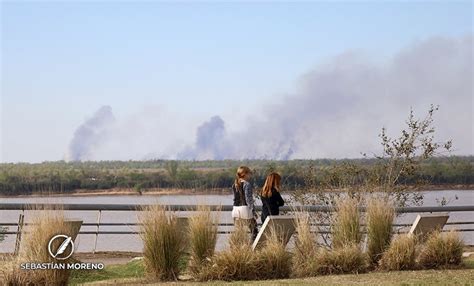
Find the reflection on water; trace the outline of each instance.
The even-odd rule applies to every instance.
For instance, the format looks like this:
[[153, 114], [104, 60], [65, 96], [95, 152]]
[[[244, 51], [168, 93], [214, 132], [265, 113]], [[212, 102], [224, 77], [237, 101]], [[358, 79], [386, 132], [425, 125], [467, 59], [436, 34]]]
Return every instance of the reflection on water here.
[[[53, 203], [76, 204], [150, 204], [154, 203], [180, 205], [194, 205], [198, 204], [221, 205], [232, 205], [232, 194], [228, 195], [155, 195], [133, 196], [120, 195], [110, 196], [90, 196], [32, 197], [10, 198], [0, 198], [0, 203]], [[439, 206], [444, 197], [449, 206], [474, 205], [474, 191], [466, 190], [448, 190], [444, 191], [430, 191], [424, 192], [424, 206]], [[141, 251], [142, 245], [137, 235], [110, 235], [104, 234], [98, 236], [97, 251]], [[138, 212], [122, 211], [103, 211], [101, 217], [101, 223], [136, 223]], [[98, 211], [68, 211], [67, 216], [73, 218], [80, 218], [86, 223], [96, 223]], [[95, 235], [82, 234], [78, 238], [78, 252], [88, 252], [92, 250], [94, 245]], [[448, 222], [463, 221], [472, 221], [474, 217], [474, 212], [460, 212], [451, 214]], [[19, 211], [0, 211], [0, 222], [18, 222]], [[13, 250], [15, 235], [9, 235], [4, 242], [0, 243], [0, 252], [9, 252]], [[101, 226], [100, 231], [123, 231], [127, 230], [134, 231], [138, 229], [133, 226]], [[417, 214], [405, 214], [397, 218], [397, 223], [412, 223]], [[232, 223], [230, 212], [224, 212], [220, 214], [220, 223]], [[467, 244], [474, 244], [474, 232], [464, 232], [463, 236]], [[221, 249], [226, 245], [227, 235], [219, 235], [217, 248]], [[446, 226], [446, 228], [453, 228], [474, 228], [474, 225]], [[83, 226], [81, 231], [95, 231], [97, 227], [91, 226]], [[31, 214], [25, 213], [25, 222], [31, 221]], [[222, 227], [221, 230], [229, 230], [229, 227]], [[182, 211], [180, 215], [190, 215]], [[17, 228], [9, 227], [13, 231]]]

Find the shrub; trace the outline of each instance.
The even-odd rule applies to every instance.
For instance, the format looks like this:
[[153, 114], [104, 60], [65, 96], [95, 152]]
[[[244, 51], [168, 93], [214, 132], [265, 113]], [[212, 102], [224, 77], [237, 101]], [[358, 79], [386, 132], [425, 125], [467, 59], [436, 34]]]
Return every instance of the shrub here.
[[210, 261], [210, 259], [214, 254], [217, 238], [217, 219], [211, 215], [210, 207], [202, 206], [198, 206], [198, 214], [189, 219], [189, 231], [190, 257], [189, 268], [194, 277], [198, 274], [204, 265]]
[[24, 271], [21, 270], [18, 263], [17, 263], [16, 259], [11, 260], [13, 261], [7, 261], [9, 262], [4, 261], [0, 263], [2, 263], [2, 267], [0, 270], [0, 277], [2, 281], [1, 285], [16, 286], [27, 285], [32, 282], [28, 279], [27, 275], [28, 273]]
[[250, 246], [252, 242], [250, 238], [250, 236], [248, 232], [248, 223], [244, 220], [235, 220], [234, 229], [229, 239], [229, 246], [231, 249], [234, 248], [238, 248], [238, 249], [244, 246]]
[[295, 245], [294, 249], [293, 262], [293, 275], [296, 277], [306, 277], [315, 276], [317, 273], [316, 261], [317, 253], [316, 236], [311, 233], [310, 221], [310, 217], [308, 213], [297, 212], [295, 221], [296, 225]]
[[336, 211], [335, 218], [332, 225], [332, 244], [333, 248], [343, 247], [347, 245], [355, 244], [359, 244], [361, 239], [360, 226], [360, 217], [358, 209], [358, 199], [348, 197], [343, 199], [338, 200], [336, 204]]
[[261, 267], [257, 255], [251, 250], [248, 228], [244, 223], [236, 223], [234, 230], [230, 236], [228, 249], [218, 253], [211, 259], [211, 263], [204, 267], [199, 275], [198, 280], [202, 281], [215, 280], [233, 281], [234, 280], [257, 280]]
[[[24, 228], [23, 236], [20, 249], [18, 256], [8, 261], [2, 270], [3, 278], [7, 285], [67, 285], [71, 271], [64, 269], [33, 270], [23, 271], [19, 269], [19, 265], [26, 262], [45, 263], [53, 263], [57, 261], [50, 256], [47, 245], [52, 237], [59, 234], [72, 235], [74, 231], [71, 226], [65, 222], [63, 210], [58, 209], [38, 209], [30, 211], [36, 212], [30, 224]], [[73, 261], [71, 257], [61, 262], [68, 263]]]
[[259, 279], [281, 279], [290, 277], [292, 267], [291, 254], [286, 251], [283, 237], [279, 237], [276, 231], [272, 229], [267, 239], [263, 248], [256, 253], [258, 262], [261, 266], [261, 270], [258, 276]]
[[218, 280], [230, 281], [243, 280], [278, 279], [290, 277], [291, 271], [291, 254], [285, 250], [285, 245], [282, 243], [283, 239], [277, 235], [277, 231], [272, 230], [263, 247], [263, 248], [257, 251], [253, 251], [251, 247], [247, 224], [243, 223], [236, 223], [234, 231], [229, 240], [229, 248], [216, 254], [207, 265], [203, 267], [198, 277], [199, 281]]
[[461, 264], [464, 244], [458, 233], [453, 231], [446, 233], [442, 233], [439, 231], [435, 231], [429, 235], [423, 247], [419, 257], [419, 262], [422, 267], [427, 268], [436, 268], [453, 266]]
[[414, 269], [416, 264], [416, 243], [414, 235], [404, 234], [396, 237], [391, 243], [388, 249], [384, 252], [380, 261], [379, 262], [381, 268], [385, 270], [407, 270]]
[[384, 251], [389, 247], [392, 236], [392, 226], [395, 213], [393, 205], [384, 200], [373, 199], [368, 203], [367, 210], [367, 236], [368, 240], [367, 251], [369, 257], [372, 263], [377, 263], [380, 259]]
[[217, 253], [213, 258], [211, 264], [203, 270], [200, 274], [199, 280], [203, 281], [214, 280], [234, 281], [235, 280], [256, 280], [258, 277], [260, 266], [257, 257], [249, 246], [238, 249], [234, 248]]
[[145, 208], [139, 219], [141, 223], [141, 236], [144, 246], [144, 260], [145, 272], [152, 276], [156, 279], [165, 281], [168, 280], [177, 280], [180, 270], [180, 262], [184, 254], [185, 236], [183, 236], [183, 232], [180, 228], [176, 215], [166, 213], [166, 209], [162, 206], [158, 205], [154, 205]]
[[317, 258], [317, 273], [324, 275], [332, 274], [355, 273], [361, 273], [366, 271], [367, 267], [367, 257], [360, 249], [358, 245], [354, 244], [347, 244], [332, 250], [325, 250], [321, 251]]

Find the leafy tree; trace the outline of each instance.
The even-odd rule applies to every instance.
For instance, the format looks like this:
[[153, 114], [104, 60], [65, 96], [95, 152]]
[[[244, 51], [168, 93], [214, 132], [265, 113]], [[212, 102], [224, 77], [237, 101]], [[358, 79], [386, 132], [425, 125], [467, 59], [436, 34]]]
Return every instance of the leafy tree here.
[[[405, 128], [398, 137], [394, 138], [389, 137], [385, 128], [382, 128], [380, 136], [383, 153], [370, 158], [364, 153], [364, 157], [368, 160], [376, 160], [373, 165], [356, 164], [352, 161], [346, 161], [318, 169], [314, 165], [310, 165], [307, 171], [305, 179], [305, 188], [293, 193], [292, 200], [298, 203], [306, 205], [325, 205], [334, 206], [337, 199], [342, 195], [358, 198], [362, 203], [367, 195], [375, 192], [384, 194], [395, 201], [396, 205], [403, 206], [410, 204], [422, 204], [422, 195], [411, 186], [407, 186], [403, 181], [417, 176], [424, 163], [435, 156], [445, 154], [441, 151], [449, 152], [452, 145], [451, 140], [441, 143], [435, 141], [435, 128], [433, 124], [433, 114], [439, 108], [431, 106], [425, 118], [421, 119], [416, 119], [411, 109]], [[315, 221], [329, 224], [332, 220], [332, 212], [321, 212], [313, 215]], [[329, 244], [330, 238], [329, 234], [321, 233], [324, 243]], [[417, 184], [423, 184], [422, 180], [417, 180]]]
[[178, 173], [178, 165], [179, 167], [178, 161], [172, 160], [173, 161], [168, 161], [166, 164], [166, 170], [173, 183], [175, 184], [177, 179]]

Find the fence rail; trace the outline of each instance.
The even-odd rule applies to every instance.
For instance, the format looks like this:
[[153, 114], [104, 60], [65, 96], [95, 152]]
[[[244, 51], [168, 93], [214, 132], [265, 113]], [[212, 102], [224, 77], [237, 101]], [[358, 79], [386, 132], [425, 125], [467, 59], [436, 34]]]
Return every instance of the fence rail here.
[[[48, 208], [52, 209], [56, 208], [66, 210], [99, 211], [139, 211], [151, 205], [133, 204], [30, 204], [8, 203], [0, 204], [0, 210], [33, 210], [36, 208]], [[415, 213], [438, 212], [461, 212], [474, 211], [474, 205], [467, 205], [465, 206], [461, 206], [413, 207], [400, 207], [395, 209], [399, 213]], [[280, 208], [281, 211], [297, 211], [320, 212], [331, 212], [335, 211], [335, 207], [327, 206], [285, 206]], [[171, 211], [197, 211], [199, 205], [167, 205], [166, 207]], [[232, 205], [209, 205], [211, 211], [232, 211]], [[364, 212], [366, 207], [359, 207], [360, 211]], [[256, 209], [261, 211], [262, 206], [257, 205]]]
[[[102, 211], [141, 211], [150, 205], [124, 204], [33, 204], [1, 203], [0, 210], [17, 210], [21, 211], [20, 218], [17, 223], [7, 222], [0, 222], [0, 226], [10, 226], [17, 227], [16, 231], [0, 231], [0, 234], [13, 235], [17, 235], [17, 245], [23, 227], [29, 224], [23, 222], [24, 212], [37, 209], [53, 209], [73, 211], [98, 211], [97, 223], [83, 223], [82, 226], [92, 227], [96, 227], [96, 231], [80, 231], [79, 234], [95, 235], [95, 240], [94, 253], [97, 242], [97, 238], [99, 234], [127, 235], [134, 235], [139, 234], [139, 231], [133, 230], [115, 231], [117, 230], [101, 230], [100, 227], [139, 227], [141, 223], [121, 223], [101, 222]], [[396, 208], [396, 213], [429, 213], [452, 212], [474, 212], [474, 205], [466, 205], [464, 206], [412, 207], [404, 207]], [[279, 209], [283, 211], [291, 212], [296, 211], [319, 212], [332, 212], [336, 210], [333, 206], [286, 206]], [[166, 205], [167, 209], [171, 211], [197, 211], [198, 205]], [[217, 211], [228, 212], [232, 210], [232, 205], [209, 205], [211, 211]], [[474, 220], [472, 221], [465, 221], [449, 222], [445, 225], [474, 225]], [[328, 233], [329, 224], [320, 223], [322, 224], [313, 224], [311, 226], [327, 228], [317, 231], [321, 233]], [[394, 224], [394, 229], [398, 229], [411, 226], [411, 224]], [[456, 231], [465, 232], [474, 232], [474, 228], [461, 228]], [[232, 227], [233, 223], [219, 223], [218, 227]], [[232, 231], [219, 230], [218, 234], [228, 234]], [[360, 207], [360, 212], [365, 212], [365, 207]], [[261, 211], [262, 206], [256, 206], [257, 210]]]

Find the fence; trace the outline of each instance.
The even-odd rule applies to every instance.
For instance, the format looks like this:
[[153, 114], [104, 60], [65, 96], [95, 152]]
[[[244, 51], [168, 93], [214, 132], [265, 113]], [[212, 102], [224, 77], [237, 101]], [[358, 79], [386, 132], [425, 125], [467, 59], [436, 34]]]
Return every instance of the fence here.
[[[139, 223], [128, 223], [106, 222], [101, 222], [102, 213], [106, 211], [139, 211], [147, 207], [147, 205], [117, 204], [24, 204], [9, 203], [5, 204], [0, 204], [0, 211], [5, 210], [17, 210], [21, 211], [18, 221], [16, 223], [0, 221], [0, 226], [11, 226], [16, 227], [16, 231], [2, 231], [0, 228], [0, 234], [9, 235], [16, 235], [15, 253], [18, 250], [23, 226], [27, 225], [24, 221], [24, 212], [28, 210], [41, 209], [53, 209], [58, 208], [67, 211], [97, 211], [97, 221], [94, 223], [83, 223], [82, 226], [95, 227], [95, 231], [80, 231], [79, 234], [90, 234], [95, 235], [95, 239], [93, 253], [96, 249], [98, 236], [101, 234], [122, 235], [127, 234], [139, 234], [139, 231], [108, 231], [100, 230], [101, 226], [107, 227], [114, 226], [139, 226]], [[420, 213], [459, 212], [474, 212], [474, 205], [469, 205], [465, 206], [452, 206], [430, 207], [402, 207], [396, 209], [397, 213]], [[284, 212], [304, 211], [311, 212], [333, 212], [335, 209], [329, 206], [302, 206], [292, 207], [286, 206], [279, 209]], [[171, 211], [197, 211], [198, 205], [168, 205], [167, 208]], [[228, 212], [232, 210], [232, 206], [228, 205], [218, 206], [220, 205], [209, 205], [211, 211], [215, 211]], [[464, 225], [462, 226], [474, 225], [474, 216], [468, 221], [459, 221], [449, 222], [445, 225]], [[474, 232], [474, 228], [458, 228], [457, 231], [462, 232]], [[232, 227], [233, 223], [219, 223], [218, 227]], [[410, 224], [393, 224], [396, 228], [412, 226]], [[313, 226], [325, 227], [329, 227], [328, 224], [318, 223]], [[224, 231], [220, 230], [218, 234], [227, 234], [231, 231]], [[328, 230], [320, 230], [319, 233], [327, 233]], [[261, 211], [261, 206], [256, 206], [257, 211]], [[361, 206], [360, 211], [364, 212], [365, 208]]]

